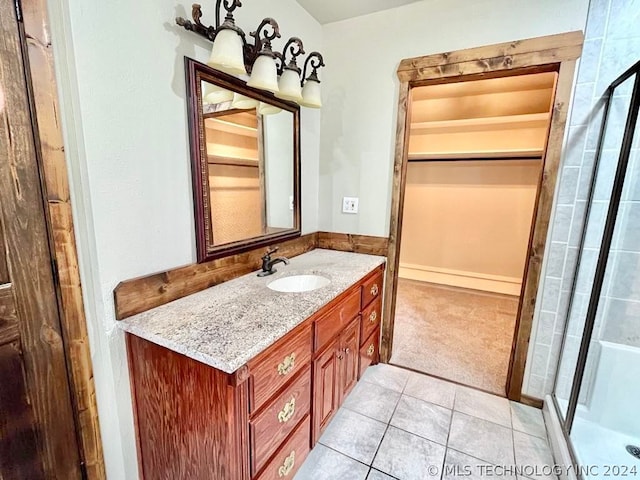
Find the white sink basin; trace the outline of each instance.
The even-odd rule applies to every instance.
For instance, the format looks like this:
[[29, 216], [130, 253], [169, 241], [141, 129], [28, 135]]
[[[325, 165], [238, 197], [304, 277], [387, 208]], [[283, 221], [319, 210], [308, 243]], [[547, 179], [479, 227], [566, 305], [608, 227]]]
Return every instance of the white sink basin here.
[[311, 291], [321, 288], [329, 284], [330, 280], [324, 277], [316, 275], [296, 275], [278, 279], [268, 284], [267, 287], [274, 291], [291, 293], [295, 293]]

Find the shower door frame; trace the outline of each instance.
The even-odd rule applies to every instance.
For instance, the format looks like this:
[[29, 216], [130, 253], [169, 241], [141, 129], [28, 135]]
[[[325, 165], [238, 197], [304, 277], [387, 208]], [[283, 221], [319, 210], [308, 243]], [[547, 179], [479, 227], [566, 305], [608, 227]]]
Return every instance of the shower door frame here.
[[525, 402], [540, 407], [542, 402], [522, 396], [522, 386], [535, 305], [559, 165], [569, 103], [573, 85], [576, 61], [581, 56], [584, 36], [581, 31], [564, 33], [402, 60], [398, 69], [399, 93], [396, 142], [391, 204], [389, 241], [380, 348], [381, 361], [388, 363], [391, 358], [398, 278], [402, 221], [408, 159], [412, 88], [420, 86], [553, 71], [557, 72], [552, 113], [537, 198], [520, 299], [505, 391], [507, 397], [512, 400]]
[[[602, 96], [605, 102], [597, 147], [584, 224], [578, 249], [578, 256], [571, 293], [575, 292], [578, 274], [586, 237], [589, 215], [593, 199], [599, 164], [601, 159], [611, 103], [616, 89], [635, 75], [634, 84], [616, 169], [608, 211], [601, 243], [582, 337], [566, 413], [563, 416], [556, 394], [558, 375], [556, 376], [551, 397], [573, 462], [577, 466], [577, 458], [570, 437], [584, 377], [590, 345], [593, 333], [612, 242], [613, 238], [634, 138], [636, 131], [640, 107], [640, 60], [614, 80]], [[569, 325], [566, 321], [560, 357], [560, 362], [563, 357]], [[574, 296], [571, 295], [567, 312], [571, 312]]]

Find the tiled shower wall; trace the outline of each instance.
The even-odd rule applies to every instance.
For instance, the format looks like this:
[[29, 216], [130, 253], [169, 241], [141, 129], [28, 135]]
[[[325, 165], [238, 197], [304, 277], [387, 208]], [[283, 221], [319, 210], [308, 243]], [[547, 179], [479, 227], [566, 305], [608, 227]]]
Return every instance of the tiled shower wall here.
[[[566, 323], [571, 290], [575, 274], [579, 244], [585, 221], [586, 203], [593, 174], [595, 151], [601, 125], [602, 97], [609, 83], [640, 58], [640, 0], [592, 0], [589, 8], [583, 53], [581, 58], [568, 126], [568, 136], [564, 151], [545, 263], [531, 339], [523, 392], [531, 397], [542, 398], [552, 392]], [[598, 254], [600, 227], [604, 221], [615, 167], [628, 104], [628, 97], [615, 98], [610, 115], [607, 140], [602, 156], [583, 256], [581, 266], [582, 273], [576, 286], [577, 293], [571, 313], [583, 319]], [[567, 340], [567, 349], [577, 348], [581, 334], [580, 321], [572, 321]], [[640, 215], [635, 203], [627, 215]], [[619, 305], [634, 318], [629, 305]]]

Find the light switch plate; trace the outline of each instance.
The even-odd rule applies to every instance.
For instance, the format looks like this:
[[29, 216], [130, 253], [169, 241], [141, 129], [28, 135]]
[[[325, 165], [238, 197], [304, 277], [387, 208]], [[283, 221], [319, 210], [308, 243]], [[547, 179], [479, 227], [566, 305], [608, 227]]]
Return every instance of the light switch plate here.
[[357, 214], [359, 205], [359, 198], [355, 197], [343, 197], [343, 205], [342, 212], [350, 214]]

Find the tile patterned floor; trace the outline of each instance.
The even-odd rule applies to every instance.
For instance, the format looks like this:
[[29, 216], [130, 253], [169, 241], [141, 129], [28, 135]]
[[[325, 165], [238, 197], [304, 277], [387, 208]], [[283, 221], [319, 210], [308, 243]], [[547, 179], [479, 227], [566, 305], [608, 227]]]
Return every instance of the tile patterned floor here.
[[[535, 479], [544, 479], [542, 467], [554, 464], [547, 440], [546, 431], [541, 411], [488, 394], [388, 365], [379, 365], [369, 368], [336, 415], [296, 476], [294, 480], [451, 480], [491, 478], [498, 477], [505, 480], [527, 480], [521, 475], [516, 476], [514, 466], [527, 467]], [[494, 466], [510, 468], [506, 472]], [[533, 471], [534, 466], [538, 467], [540, 475]]]

